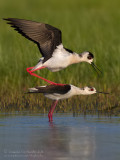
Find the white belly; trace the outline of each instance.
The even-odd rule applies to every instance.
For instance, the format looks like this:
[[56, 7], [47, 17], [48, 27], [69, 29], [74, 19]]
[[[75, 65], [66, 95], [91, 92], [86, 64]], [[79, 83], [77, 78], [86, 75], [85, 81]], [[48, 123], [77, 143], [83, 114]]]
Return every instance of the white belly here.
[[47, 93], [43, 94], [46, 95], [44, 96], [50, 99], [55, 100], [65, 99], [69, 98], [73, 96], [73, 94], [72, 94], [69, 92], [65, 94], [59, 94], [55, 93], [51, 94], [45, 94]]
[[70, 60], [71, 54], [66, 51], [64, 50], [66, 49], [61, 49], [57, 48], [54, 52], [52, 57], [43, 64], [43, 66], [45, 66], [50, 70], [53, 72], [55, 72], [65, 68], [69, 65], [70, 65]]
[[52, 58], [44, 63], [44, 67], [45, 66], [50, 70], [53, 72], [55, 72], [63, 69], [67, 67], [68, 65], [68, 63], [66, 63], [66, 59], [62, 59], [58, 58], [60, 59], [56, 58], [52, 57], [54, 58]]

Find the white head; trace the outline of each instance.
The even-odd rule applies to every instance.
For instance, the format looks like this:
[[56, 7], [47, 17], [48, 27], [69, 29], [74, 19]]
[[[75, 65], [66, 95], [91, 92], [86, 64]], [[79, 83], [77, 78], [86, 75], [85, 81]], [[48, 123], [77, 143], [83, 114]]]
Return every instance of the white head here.
[[93, 62], [94, 56], [91, 52], [85, 51], [87, 52], [84, 52], [80, 54], [79, 54], [81, 61], [86, 62], [91, 64]]
[[81, 88], [82, 93], [81, 91], [82, 95], [88, 95], [97, 93], [96, 89], [93, 87], [89, 87], [85, 86], [87, 87]]
[[94, 87], [89, 87], [87, 86], [83, 88], [80, 88], [82, 96], [83, 95], [89, 95], [97, 93], [110, 94], [105, 92], [100, 92], [95, 89]]
[[[83, 53], [79, 54], [79, 56], [82, 62], [86, 62], [92, 65], [92, 66], [94, 69], [99, 74], [99, 72], [102, 73], [98, 67], [93, 63], [94, 55], [91, 52], [88, 52], [88, 51], [87, 52], [83, 52]], [[98, 71], [99, 71], [99, 72]]]

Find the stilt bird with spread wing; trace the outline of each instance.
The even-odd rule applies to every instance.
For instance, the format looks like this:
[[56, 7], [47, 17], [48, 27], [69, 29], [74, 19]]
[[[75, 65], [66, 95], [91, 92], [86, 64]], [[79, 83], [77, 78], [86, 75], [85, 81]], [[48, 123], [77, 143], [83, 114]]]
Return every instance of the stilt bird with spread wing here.
[[[56, 83], [50, 81], [33, 73], [35, 71], [43, 68], [47, 68], [53, 72], [56, 72], [67, 67], [68, 66], [75, 63], [86, 62], [92, 65], [95, 70], [97, 71], [97, 70], [101, 72], [95, 65], [93, 62], [93, 58], [94, 58], [93, 54], [87, 51], [80, 54], [78, 54], [70, 50], [65, 48], [62, 43], [61, 31], [58, 29], [48, 24], [41, 23], [28, 20], [12, 18], [6, 18], [8, 19], [3, 19], [9, 22], [7, 23], [9, 24], [17, 31], [26, 38], [32, 41], [37, 44], [38, 47], [42, 56], [39, 61], [35, 67], [31, 67], [27, 68], [27, 72], [28, 72], [32, 75], [42, 79], [46, 81], [51, 84], [57, 85], [58, 84]], [[62, 85], [63, 84], [59, 84], [58, 85]]]

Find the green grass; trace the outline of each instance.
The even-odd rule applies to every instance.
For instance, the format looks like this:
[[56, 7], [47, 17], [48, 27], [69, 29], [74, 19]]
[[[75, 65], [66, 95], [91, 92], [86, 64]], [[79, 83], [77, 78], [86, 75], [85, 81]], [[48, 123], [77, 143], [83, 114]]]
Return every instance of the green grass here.
[[[25, 0], [17, 1], [13, 0], [5, 2], [4, 0], [1, 0], [0, 5], [0, 74], [0, 85], [1, 83], [0, 98], [1, 99], [0, 106], [3, 108], [15, 104], [19, 101], [18, 105], [26, 106], [20, 101], [23, 101], [21, 97], [25, 97], [23, 94], [25, 90], [29, 87], [46, 84], [38, 78], [30, 76], [26, 71], [26, 68], [35, 65], [41, 55], [38, 50], [37, 46], [20, 35], [15, 32], [7, 23], [1, 19], [10, 17], [28, 19], [48, 23], [61, 29], [63, 34], [63, 43], [66, 47], [71, 49], [78, 53], [85, 51], [90, 51], [94, 54], [95, 58], [95, 64], [100, 67], [103, 72], [102, 76], [98, 77], [90, 65], [86, 63], [76, 64], [69, 67], [61, 71], [53, 73], [46, 69], [36, 72], [40, 75], [52, 81], [63, 83], [71, 84], [82, 87], [87, 85], [89, 86], [93, 86], [101, 91], [107, 91], [112, 92], [112, 95], [102, 97], [101, 100], [105, 100], [101, 104], [105, 105], [109, 107], [120, 106], [120, 61], [120, 10], [119, 8], [120, 4], [120, 0], [105, 0], [98, 1], [96, 0], [73, 0], [75, 1], [63, 0], [59, 1], [55, 0], [50, 0], [46, 1], [42, 0], [29, 1]], [[93, 104], [94, 106], [94, 100], [97, 101], [97, 95], [95, 100], [93, 95], [92, 97], [92, 101], [90, 96], [88, 105]], [[75, 100], [72, 99], [68, 101], [63, 101], [63, 104], [70, 101], [70, 103]], [[30, 104], [35, 106], [35, 102], [29, 100]], [[76, 105], [80, 105], [79, 98], [76, 101]], [[87, 97], [83, 98], [83, 104], [85, 104]], [[41, 105], [43, 102], [43, 96], [40, 100]], [[30, 98], [26, 95], [26, 101]], [[107, 104], [105, 103], [107, 98]], [[86, 105], [82, 105], [85, 107]]]

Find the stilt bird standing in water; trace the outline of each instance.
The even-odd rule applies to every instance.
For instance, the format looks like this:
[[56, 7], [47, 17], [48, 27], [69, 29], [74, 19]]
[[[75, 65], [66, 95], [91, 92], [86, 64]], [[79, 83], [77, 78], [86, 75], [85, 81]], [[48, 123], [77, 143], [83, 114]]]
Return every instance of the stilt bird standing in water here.
[[32, 75], [42, 79], [51, 84], [57, 85], [57, 83], [52, 82], [39, 76], [32, 72], [43, 68], [47, 68], [53, 72], [55, 72], [63, 69], [72, 64], [77, 63], [83, 62], [87, 62], [93, 66], [93, 67], [96, 71], [98, 70], [101, 72], [98, 68], [94, 65], [93, 60], [94, 57], [92, 53], [88, 52], [84, 52], [80, 54], [78, 54], [70, 50], [65, 48], [62, 43], [61, 32], [60, 30], [48, 24], [41, 23], [28, 20], [19, 19], [13, 18], [8, 18], [3, 20], [7, 20], [10, 25], [19, 33], [28, 39], [36, 43], [43, 57], [41, 58], [40, 59], [38, 63], [35, 67], [31, 67], [27, 68], [27, 72], [28, 72]]
[[56, 106], [58, 102], [58, 100], [63, 99], [69, 98], [75, 95], [89, 95], [97, 93], [109, 94], [107, 93], [96, 91], [97, 90], [93, 87], [89, 87], [79, 88], [73, 85], [66, 85], [62, 86], [58, 85], [50, 85], [48, 86], [42, 86], [33, 88], [29, 88], [29, 92], [27, 93], [43, 93], [44, 95], [45, 96], [50, 99], [54, 100], [54, 101], [50, 110], [48, 114], [49, 121], [52, 121], [52, 115]]

